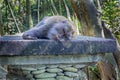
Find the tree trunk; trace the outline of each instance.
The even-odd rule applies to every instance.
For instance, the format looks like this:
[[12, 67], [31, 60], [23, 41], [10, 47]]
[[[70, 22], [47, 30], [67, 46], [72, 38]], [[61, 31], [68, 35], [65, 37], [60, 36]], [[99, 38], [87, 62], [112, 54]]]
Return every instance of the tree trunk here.
[[0, 10], [0, 36], [4, 35], [3, 34], [3, 23], [2, 18], [1, 7]]
[[51, 4], [56, 15], [58, 15], [59, 14], [56, 8], [53, 0], [51, 0]]
[[12, 9], [10, 5], [9, 0], [6, 0], [8, 7], [10, 11], [12, 17], [17, 28], [19, 33], [21, 33], [20, 29], [17, 22]]
[[65, 0], [63, 0], [64, 5], [66, 10], [67, 16], [68, 19], [71, 20], [69, 8], [68, 7]]
[[[83, 35], [92, 36], [97, 36], [101, 37], [103, 36], [102, 34], [102, 30], [103, 30], [105, 38], [110, 38], [115, 39], [113, 35], [112, 37], [112, 33], [108, 30], [110, 29], [106, 30], [108, 29], [101, 23], [101, 20], [98, 14], [98, 12], [95, 6], [94, 7], [94, 3], [92, 1], [94, 0], [71, 0], [72, 7], [81, 23], [82, 27]], [[100, 80], [116, 80], [116, 75], [111, 73], [113, 72], [111, 71], [116, 72], [112, 70], [115, 70], [111, 67], [109, 67], [109, 65], [103, 62], [99, 64], [99, 66], [101, 77], [102, 79]], [[119, 44], [117, 44], [117, 48], [116, 52], [113, 53], [114, 56], [118, 65], [119, 65], [119, 70], [120, 68], [120, 48]], [[100, 10], [101, 10], [100, 6], [99, 9]], [[98, 5], [99, 7], [99, 4]]]
[[116, 72], [112, 65], [104, 62], [99, 62], [98, 61], [97, 66], [100, 72], [101, 80], [117, 80]]
[[38, 19], [37, 22], [38, 20], [38, 24], [40, 19], [39, 20], [40, 17], [39, 10], [40, 4], [40, 0], [37, 0], [37, 5], [38, 9], [37, 13], [38, 17], [37, 15]]
[[28, 28], [32, 28], [33, 27], [33, 23], [32, 19], [31, 12], [30, 0], [26, 0], [26, 24]]
[[93, 0], [70, 0], [74, 11], [75, 11], [77, 16], [81, 23], [82, 29], [82, 34], [88, 36], [94, 36], [101, 37], [102, 36], [102, 32], [101, 21], [99, 17], [98, 18], [98, 13], [96, 8], [93, 2], [91, 1]]
[[104, 37], [107, 38], [116, 40], [117, 48], [117, 49], [113, 54], [114, 57], [118, 66], [120, 72], [120, 46], [117, 40], [110, 30], [106, 27], [104, 22], [102, 20], [102, 24], [104, 35]]

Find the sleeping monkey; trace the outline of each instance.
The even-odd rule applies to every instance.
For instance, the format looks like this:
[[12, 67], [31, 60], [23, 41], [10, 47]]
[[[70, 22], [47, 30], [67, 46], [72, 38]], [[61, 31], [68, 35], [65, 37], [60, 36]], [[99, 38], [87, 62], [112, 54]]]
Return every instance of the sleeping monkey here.
[[22, 36], [24, 40], [25, 39], [45, 39], [56, 40], [60, 41], [61, 40], [68, 40], [72, 38], [74, 34], [74, 25], [71, 23], [73, 22], [71, 22], [66, 18], [62, 16], [50, 16], [52, 17], [47, 17], [42, 20], [34, 27], [29, 30], [24, 32]]

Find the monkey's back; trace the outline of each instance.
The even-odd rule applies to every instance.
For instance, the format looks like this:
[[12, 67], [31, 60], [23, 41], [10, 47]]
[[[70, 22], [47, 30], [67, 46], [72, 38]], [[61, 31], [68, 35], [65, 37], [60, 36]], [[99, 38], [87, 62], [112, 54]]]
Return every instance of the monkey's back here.
[[63, 16], [51, 16], [49, 17], [45, 20], [44, 21], [45, 24], [53, 24], [58, 22], [67, 21], [67, 20], [68, 19]]

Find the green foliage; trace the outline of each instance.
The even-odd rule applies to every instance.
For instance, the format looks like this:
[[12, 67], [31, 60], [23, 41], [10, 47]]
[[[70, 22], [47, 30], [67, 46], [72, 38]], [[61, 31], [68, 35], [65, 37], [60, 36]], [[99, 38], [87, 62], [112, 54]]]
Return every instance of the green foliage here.
[[120, 6], [118, 2], [118, 0], [106, 0], [108, 1], [104, 1], [102, 7], [103, 5], [103, 10], [102, 15], [103, 13], [102, 18], [105, 22], [106, 22], [108, 26], [112, 31], [112, 32], [116, 34], [120, 33], [120, 31], [116, 31], [119, 30], [116, 28], [120, 27], [119, 25], [120, 15]]
[[103, 10], [102, 15], [103, 13], [102, 18], [107, 24], [108, 28], [110, 28], [110, 30], [114, 33], [120, 43], [120, 36], [119, 38], [120, 34], [120, 5], [118, 1], [119, 0], [106, 0], [105, 2], [104, 0], [102, 7], [103, 5]]
[[2, 6], [3, 0], [0, 0], [0, 8]]
[[89, 77], [92, 79], [96, 80], [100, 80], [100, 73], [97, 66], [95, 65], [91, 65], [93, 66], [88, 66], [89, 72], [90, 77], [89, 75]]

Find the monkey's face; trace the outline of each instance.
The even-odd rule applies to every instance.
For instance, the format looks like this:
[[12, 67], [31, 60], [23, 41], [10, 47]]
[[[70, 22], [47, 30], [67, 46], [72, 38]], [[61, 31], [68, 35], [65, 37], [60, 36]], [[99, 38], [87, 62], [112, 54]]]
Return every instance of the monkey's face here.
[[57, 33], [56, 36], [61, 40], [68, 40], [72, 38], [74, 33], [73, 26], [68, 24], [69, 23], [60, 22], [58, 24], [57, 22], [54, 26], [55, 29]]

